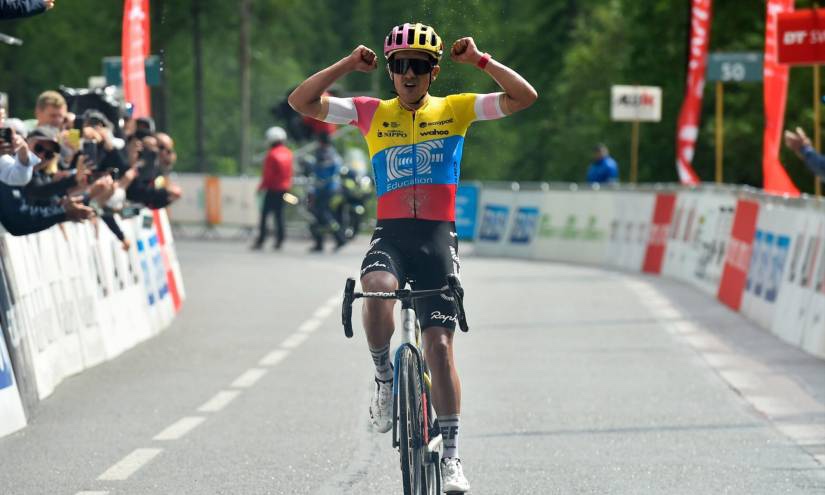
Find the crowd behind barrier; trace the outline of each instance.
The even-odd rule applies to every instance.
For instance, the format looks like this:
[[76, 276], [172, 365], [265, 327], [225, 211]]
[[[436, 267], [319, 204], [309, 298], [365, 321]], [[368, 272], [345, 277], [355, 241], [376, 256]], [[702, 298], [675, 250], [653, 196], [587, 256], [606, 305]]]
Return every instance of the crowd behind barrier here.
[[0, 234], [0, 317], [4, 338], [0, 340], [0, 437], [22, 428], [39, 401], [50, 395], [63, 378], [111, 359], [166, 328], [180, 308], [184, 297], [184, 288], [170, 227], [165, 211], [144, 209], [137, 215], [122, 222], [127, 235], [136, 241], [125, 251], [120, 241], [104, 226], [91, 223], [67, 223], [29, 236], [13, 236], [5, 231]]
[[667, 277], [687, 283], [712, 296], [787, 342], [821, 358], [825, 358], [825, 202], [815, 198], [790, 199], [767, 195], [749, 188], [705, 186], [690, 189], [671, 186], [634, 188], [618, 187], [583, 189], [575, 185], [488, 183], [480, 187], [476, 234], [476, 254], [590, 264]]

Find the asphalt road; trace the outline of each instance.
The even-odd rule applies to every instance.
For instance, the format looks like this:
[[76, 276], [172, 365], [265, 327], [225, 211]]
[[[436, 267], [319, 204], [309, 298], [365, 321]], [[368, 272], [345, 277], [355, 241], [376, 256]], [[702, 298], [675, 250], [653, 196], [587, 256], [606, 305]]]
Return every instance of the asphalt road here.
[[[462, 260], [470, 333], [457, 335], [457, 356], [464, 392], [460, 451], [475, 494], [825, 494], [825, 362], [789, 347], [693, 289], [665, 280], [587, 267], [467, 257]], [[366, 245], [363, 240], [334, 255], [306, 255], [307, 244], [288, 243], [284, 252], [249, 252], [243, 244], [227, 242], [177, 242], [188, 298], [176, 322], [167, 331], [110, 362], [68, 379], [38, 408], [27, 429], [0, 440], [0, 494], [394, 494], [400, 491], [399, 461], [388, 436], [370, 432], [367, 417], [372, 365], [360, 325], [353, 340], [345, 339], [339, 323], [339, 297], [345, 276], [356, 274]]]

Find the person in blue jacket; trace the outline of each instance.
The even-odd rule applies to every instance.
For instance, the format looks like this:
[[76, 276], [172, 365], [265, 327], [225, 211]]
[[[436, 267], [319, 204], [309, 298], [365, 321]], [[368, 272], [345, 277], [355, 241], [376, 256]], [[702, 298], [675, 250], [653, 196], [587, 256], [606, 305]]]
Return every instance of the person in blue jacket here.
[[597, 183], [607, 183], [618, 182], [619, 176], [618, 166], [615, 160], [609, 154], [608, 148], [603, 144], [598, 144], [594, 149], [594, 160], [590, 165], [587, 174], [587, 182], [592, 184]]
[[810, 140], [801, 128], [797, 127], [795, 131], [785, 131], [784, 138], [787, 147], [791, 149], [799, 158], [803, 160], [810, 170], [821, 179], [825, 180], [825, 156], [817, 152], [813, 147]]

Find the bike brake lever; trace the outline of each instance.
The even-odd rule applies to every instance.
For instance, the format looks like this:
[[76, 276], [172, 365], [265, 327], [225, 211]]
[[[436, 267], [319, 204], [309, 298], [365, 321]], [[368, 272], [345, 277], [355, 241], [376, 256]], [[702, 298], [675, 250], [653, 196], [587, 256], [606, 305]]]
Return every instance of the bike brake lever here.
[[352, 319], [352, 305], [354, 297], [353, 295], [355, 286], [355, 280], [352, 278], [348, 278], [346, 282], [343, 298], [342, 313], [342, 323], [344, 327], [344, 333], [347, 338], [353, 338]]

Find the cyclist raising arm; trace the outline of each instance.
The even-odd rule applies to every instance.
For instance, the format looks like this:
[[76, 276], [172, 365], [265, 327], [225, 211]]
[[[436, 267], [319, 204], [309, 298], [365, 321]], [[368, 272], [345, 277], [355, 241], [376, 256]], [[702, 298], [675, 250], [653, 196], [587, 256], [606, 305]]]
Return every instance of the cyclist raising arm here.
[[[439, 75], [443, 44], [433, 28], [419, 23], [395, 26], [383, 42], [386, 67], [397, 97], [387, 101], [368, 97], [344, 98], [321, 96], [336, 80], [354, 71], [368, 72], [377, 69], [376, 53], [361, 44], [348, 56], [310, 77], [295, 89], [287, 101], [297, 112], [331, 123], [357, 125], [367, 141], [375, 176], [378, 200], [376, 229], [361, 268], [362, 289], [371, 292], [390, 292], [410, 283], [415, 290], [436, 289], [446, 286], [447, 274], [458, 274], [460, 264], [455, 228], [455, 198], [465, 135], [472, 122], [500, 118], [529, 107], [537, 98], [536, 90], [515, 71], [479, 51], [471, 37], [460, 38], [452, 46], [451, 59], [459, 63], [472, 64], [489, 74], [501, 86], [502, 92], [487, 94], [468, 93], [438, 97], [429, 95], [430, 87]], [[444, 492], [465, 492], [470, 489], [457, 454], [461, 389], [453, 357], [453, 337], [457, 320], [451, 301], [440, 296], [418, 301], [416, 310], [422, 330], [426, 357], [432, 373], [432, 396], [444, 442], [442, 466]], [[392, 370], [389, 353], [390, 340], [394, 330], [393, 311], [394, 301], [366, 299], [363, 308], [363, 323], [376, 370], [376, 389], [370, 407], [371, 420], [378, 431], [385, 432], [392, 428]]]

